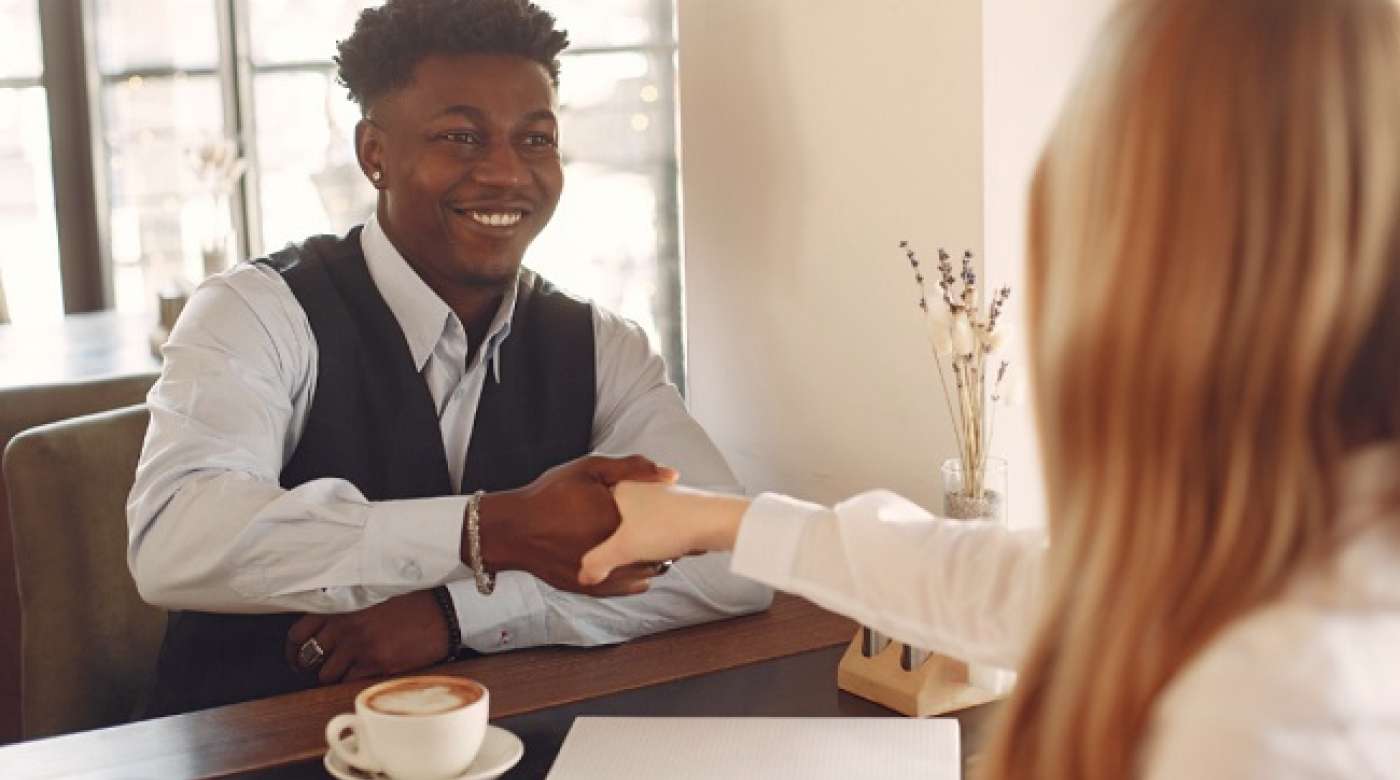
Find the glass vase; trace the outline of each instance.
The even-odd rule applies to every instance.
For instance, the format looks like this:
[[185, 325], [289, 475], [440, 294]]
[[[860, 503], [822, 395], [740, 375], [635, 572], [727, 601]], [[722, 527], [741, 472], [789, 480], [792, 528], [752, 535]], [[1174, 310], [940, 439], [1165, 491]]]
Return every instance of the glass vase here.
[[990, 520], [1004, 525], [1006, 521], [1007, 467], [1006, 460], [989, 456], [981, 466], [979, 484], [965, 486], [966, 481], [962, 461], [955, 457], [944, 462], [941, 469], [943, 488], [943, 516], [951, 519], [966, 520]]
[[[944, 493], [943, 500], [943, 515], [949, 519], [990, 521], [1007, 526], [1007, 465], [1005, 459], [988, 457], [982, 467], [978, 485], [967, 485], [962, 461], [956, 457], [945, 461], [941, 469]], [[1014, 672], [995, 667], [968, 663], [970, 684], [1002, 696], [1008, 693], [1016, 681]]]

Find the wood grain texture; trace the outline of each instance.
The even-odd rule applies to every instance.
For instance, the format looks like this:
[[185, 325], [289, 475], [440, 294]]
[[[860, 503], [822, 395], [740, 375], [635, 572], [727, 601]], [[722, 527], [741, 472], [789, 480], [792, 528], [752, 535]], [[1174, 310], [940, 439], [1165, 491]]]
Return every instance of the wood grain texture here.
[[[333, 686], [275, 698], [0, 748], [0, 778], [192, 778], [225, 777], [317, 758], [324, 752], [323, 726], [334, 713], [351, 710], [354, 696], [374, 680]], [[766, 613], [672, 631], [604, 649], [540, 648], [446, 664], [433, 672], [468, 675], [491, 689], [493, 720], [845, 643], [857, 626], [798, 598], [779, 595]]]
[[[518, 736], [525, 744], [524, 758], [500, 780], [544, 780], [577, 716], [664, 717], [732, 717], [881, 718], [900, 717], [889, 709], [837, 689], [833, 672], [844, 649], [840, 645], [549, 708], [497, 720], [496, 724]], [[994, 727], [998, 702], [950, 714], [958, 723], [966, 778]], [[255, 773], [256, 780], [325, 780], [326, 774], [319, 757]], [[666, 772], [653, 773], [664, 780]]]

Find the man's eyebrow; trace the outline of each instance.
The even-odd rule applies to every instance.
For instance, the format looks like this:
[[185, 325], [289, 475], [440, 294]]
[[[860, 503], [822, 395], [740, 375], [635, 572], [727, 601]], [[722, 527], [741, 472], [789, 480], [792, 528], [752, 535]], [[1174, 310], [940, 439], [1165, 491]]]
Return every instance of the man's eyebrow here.
[[[484, 123], [487, 118], [486, 113], [477, 107], [466, 104], [456, 104], [445, 107], [436, 113], [435, 118], [439, 118], [451, 115], [460, 115], [473, 120]], [[523, 118], [524, 122], [545, 121], [557, 122], [557, 118], [553, 111], [548, 109], [540, 109], [526, 114]]]
[[557, 122], [557, 118], [553, 111], [548, 109], [540, 109], [526, 114], [523, 118], [524, 122], [545, 121]]
[[467, 104], [454, 104], [446, 107], [440, 110], [435, 114], [434, 118], [438, 118], [450, 115], [461, 115], [477, 121], [484, 121], [486, 117], [485, 112], [478, 108]]

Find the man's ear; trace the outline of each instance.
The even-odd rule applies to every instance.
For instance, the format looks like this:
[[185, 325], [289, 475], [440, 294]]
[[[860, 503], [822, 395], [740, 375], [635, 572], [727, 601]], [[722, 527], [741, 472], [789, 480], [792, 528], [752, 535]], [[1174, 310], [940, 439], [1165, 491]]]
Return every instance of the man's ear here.
[[387, 174], [385, 170], [384, 151], [384, 135], [380, 127], [368, 118], [362, 118], [357, 124], [355, 130], [355, 146], [358, 162], [366, 177], [376, 189], [383, 190], [387, 183]]

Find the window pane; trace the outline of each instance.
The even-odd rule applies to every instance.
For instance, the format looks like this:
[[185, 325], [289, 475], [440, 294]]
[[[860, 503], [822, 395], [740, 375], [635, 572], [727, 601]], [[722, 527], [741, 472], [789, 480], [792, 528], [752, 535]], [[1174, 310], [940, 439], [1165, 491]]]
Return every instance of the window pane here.
[[568, 31], [572, 48], [601, 48], [655, 44], [670, 44], [674, 38], [669, 24], [671, 0], [534, 0], [538, 5], [554, 14], [559, 21], [559, 26]]
[[554, 219], [529, 252], [528, 263], [562, 287], [585, 296], [637, 322], [672, 364], [673, 377], [680, 377], [680, 310], [675, 187], [675, 138], [670, 115], [673, 110], [672, 89], [664, 55], [632, 51], [566, 56], [561, 65], [561, 141], [567, 165], [565, 190]]
[[258, 122], [259, 178], [264, 247], [271, 251], [316, 233], [342, 233], [365, 220], [375, 207], [375, 190], [366, 182], [354, 156], [353, 133], [359, 114], [357, 106], [348, 100], [345, 90], [334, 83], [332, 68], [326, 70], [259, 74], [255, 78], [255, 97]]
[[0, 181], [7, 183], [0, 191], [0, 239], [7, 248], [0, 255], [0, 287], [10, 319], [19, 324], [61, 319], [63, 312], [50, 157], [50, 143], [45, 92], [41, 87], [0, 90]]
[[218, 36], [214, 0], [95, 0], [98, 67], [102, 74], [119, 74], [134, 70], [150, 69], [211, 70], [217, 67], [219, 55]]
[[222, 139], [223, 117], [219, 82], [214, 76], [179, 76], [156, 78], [135, 77], [104, 87], [102, 92], [109, 171], [114, 295], [119, 310], [140, 311], [154, 308], [156, 291], [179, 279], [192, 280], [202, 279], [202, 250], [206, 244], [226, 235], [226, 224], [218, 218], [212, 188], [199, 176], [194, 160], [195, 150]]
[[251, 30], [253, 62], [258, 65], [292, 62], [329, 62], [335, 53], [335, 42], [349, 36], [360, 11], [367, 7], [381, 5], [383, 0], [319, 0], [313, 3], [302, 0], [248, 0]]
[[6, 31], [5, 45], [0, 48], [0, 78], [26, 78], [37, 79], [42, 72], [42, 60], [37, 10], [39, 0], [0, 0], [0, 22]]
[[562, 109], [561, 134], [565, 154], [571, 159], [585, 159], [622, 167], [649, 167], [674, 161], [676, 140], [673, 131], [673, 86], [667, 62], [672, 55], [631, 51], [565, 56], [561, 64], [560, 100]]

